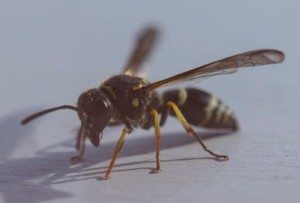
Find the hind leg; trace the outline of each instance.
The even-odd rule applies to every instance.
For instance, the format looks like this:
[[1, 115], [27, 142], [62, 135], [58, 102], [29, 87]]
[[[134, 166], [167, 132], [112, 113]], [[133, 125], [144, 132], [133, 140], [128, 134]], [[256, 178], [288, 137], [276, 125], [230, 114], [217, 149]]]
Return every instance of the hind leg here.
[[223, 160], [221, 161], [227, 160], [230, 158], [226, 155], [220, 155], [214, 152], [209, 149], [208, 148], [200, 139], [193, 129], [189, 123], [188, 125], [188, 123], [183, 115], [175, 103], [171, 102], [168, 102], [167, 105], [169, 108], [173, 110], [177, 118], [182, 125], [184, 127], [188, 134], [189, 134], [195, 137], [196, 139], [205, 151], [207, 152], [218, 160]]

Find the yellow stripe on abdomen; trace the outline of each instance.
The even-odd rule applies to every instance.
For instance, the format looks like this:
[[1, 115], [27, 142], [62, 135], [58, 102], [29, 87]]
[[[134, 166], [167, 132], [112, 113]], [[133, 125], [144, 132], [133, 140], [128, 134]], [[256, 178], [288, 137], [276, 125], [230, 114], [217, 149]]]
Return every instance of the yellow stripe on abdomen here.
[[207, 106], [204, 110], [205, 114], [205, 117], [203, 121], [201, 121], [199, 125], [202, 126], [204, 126], [212, 119], [214, 110], [218, 107], [218, 98], [216, 96], [212, 95], [209, 102]]

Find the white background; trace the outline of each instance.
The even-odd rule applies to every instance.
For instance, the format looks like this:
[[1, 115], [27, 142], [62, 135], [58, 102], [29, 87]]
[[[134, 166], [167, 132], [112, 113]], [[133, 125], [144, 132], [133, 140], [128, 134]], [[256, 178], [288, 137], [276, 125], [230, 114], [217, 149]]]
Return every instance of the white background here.
[[[0, 201], [7, 202], [117, 202], [265, 202], [299, 202], [300, 180], [300, 140], [299, 129], [300, 113], [299, 106], [300, 100], [299, 85], [300, 5], [298, 1], [253, 0], [249, 1], [213, 1], [209, 0], [193, 1], [78, 1], [0, 0], [0, 183]], [[154, 131], [137, 130], [129, 136], [110, 180], [106, 181], [97, 180], [104, 173], [121, 128], [105, 129], [101, 145], [98, 149], [88, 145], [84, 163], [69, 165], [69, 157], [77, 153], [74, 148], [74, 140], [79, 121], [74, 112], [60, 111], [44, 117], [23, 128], [18, 124], [24, 116], [41, 109], [62, 104], [75, 104], [80, 93], [86, 89], [97, 85], [112, 74], [117, 74], [126, 61], [138, 30], [149, 23], [158, 25], [162, 31], [160, 42], [148, 63], [150, 80], [154, 81], [205, 63], [237, 53], [260, 48], [276, 48], [285, 52], [286, 60], [282, 64], [242, 70], [233, 75], [219, 76], [194, 84], [217, 95], [234, 109], [242, 129], [238, 133], [220, 136], [210, 133], [202, 133], [205, 142], [215, 151], [230, 155], [230, 160], [226, 162], [215, 162], [187, 135], [175, 119], [169, 119], [163, 130], [161, 157], [163, 172], [155, 175], [147, 174], [154, 165]]]

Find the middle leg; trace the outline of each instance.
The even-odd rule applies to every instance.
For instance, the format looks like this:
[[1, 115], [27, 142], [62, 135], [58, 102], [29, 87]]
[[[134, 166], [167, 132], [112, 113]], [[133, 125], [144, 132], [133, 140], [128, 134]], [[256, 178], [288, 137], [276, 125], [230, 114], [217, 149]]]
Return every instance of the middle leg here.
[[156, 146], [156, 168], [153, 168], [150, 173], [157, 173], [161, 170], [160, 167], [160, 162], [159, 158], [160, 150], [160, 142], [161, 138], [160, 123], [159, 116], [157, 110], [152, 110], [151, 114], [153, 117], [153, 123], [155, 130]]

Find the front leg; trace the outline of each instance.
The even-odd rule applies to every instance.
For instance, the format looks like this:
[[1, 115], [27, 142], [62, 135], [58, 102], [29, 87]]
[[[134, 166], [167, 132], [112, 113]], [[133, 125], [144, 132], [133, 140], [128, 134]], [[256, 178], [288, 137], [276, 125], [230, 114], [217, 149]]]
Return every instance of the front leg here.
[[83, 116], [81, 120], [81, 126], [78, 131], [77, 137], [77, 141], [76, 146], [77, 150], [79, 150], [79, 154], [76, 156], [71, 157], [70, 161], [72, 162], [70, 163], [74, 163], [81, 160], [84, 154], [85, 148], [86, 131], [87, 127], [87, 118], [88, 118], [86, 114], [84, 113], [81, 115]]
[[122, 133], [120, 137], [119, 138], [114, 150], [112, 159], [109, 165], [103, 178], [101, 179], [108, 179], [110, 177], [110, 173], [111, 173], [115, 162], [123, 146], [125, 139], [126, 135], [130, 133], [132, 130], [132, 128], [125, 127], [122, 131]]
[[82, 160], [83, 154], [84, 156], [85, 146], [85, 142], [86, 138], [85, 136], [85, 132], [84, 132], [85, 130], [83, 126], [82, 125], [78, 131], [76, 142], [76, 148], [79, 152], [79, 154], [70, 158], [70, 162], [72, 163], [76, 163]]
[[160, 150], [160, 144], [161, 136], [160, 125], [159, 116], [157, 110], [152, 110], [151, 114], [153, 118], [153, 123], [155, 130], [156, 146], [156, 168], [152, 169], [150, 173], [157, 173], [161, 170], [160, 167], [160, 162], [159, 158]]

